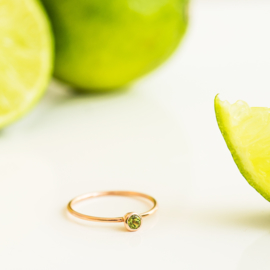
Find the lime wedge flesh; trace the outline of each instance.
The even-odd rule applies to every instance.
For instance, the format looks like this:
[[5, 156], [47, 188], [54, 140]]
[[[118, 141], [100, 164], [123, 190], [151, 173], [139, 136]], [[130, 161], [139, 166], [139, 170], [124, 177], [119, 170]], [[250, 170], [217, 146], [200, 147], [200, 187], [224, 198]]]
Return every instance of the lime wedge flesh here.
[[249, 105], [243, 101], [237, 101], [236, 103], [232, 104], [226, 101], [221, 101], [217, 95], [215, 101], [215, 109], [217, 121], [222, 134], [225, 140], [235, 162], [242, 174], [251, 186], [255, 188], [264, 198], [270, 201], [270, 109], [262, 107], [249, 107]]
[[0, 0], [0, 129], [19, 118], [31, 108], [36, 103], [43, 93], [46, 87], [50, 77], [52, 66], [52, 37], [48, 21], [42, 8], [38, 2], [34, 0]]

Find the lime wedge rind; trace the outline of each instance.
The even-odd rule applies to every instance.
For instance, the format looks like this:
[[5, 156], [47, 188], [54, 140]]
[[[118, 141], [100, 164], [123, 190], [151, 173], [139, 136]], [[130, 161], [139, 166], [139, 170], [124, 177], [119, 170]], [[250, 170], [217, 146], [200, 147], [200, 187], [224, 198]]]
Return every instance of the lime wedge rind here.
[[[221, 101], [218, 95], [216, 95], [214, 105], [215, 103], [215, 112], [218, 125], [221, 132], [229, 150], [230, 150], [232, 156], [236, 165], [241, 173], [250, 185], [267, 200], [270, 201], [270, 188], [267, 182], [262, 176], [257, 173], [253, 163], [251, 162], [249, 154], [247, 150], [241, 144], [241, 139], [235, 135], [232, 129], [234, 123], [231, 121], [233, 120], [230, 114], [230, 107], [235, 104], [231, 104], [226, 101]], [[241, 100], [237, 102], [242, 102]]]

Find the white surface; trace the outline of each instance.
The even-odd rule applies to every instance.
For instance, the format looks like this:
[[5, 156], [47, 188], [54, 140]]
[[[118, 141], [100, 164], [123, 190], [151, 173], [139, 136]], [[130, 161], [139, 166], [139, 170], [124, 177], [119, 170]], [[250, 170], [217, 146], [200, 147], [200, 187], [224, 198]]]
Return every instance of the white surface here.
[[[190, 27], [188, 34], [179, 51], [161, 68], [131, 87], [128, 91], [109, 95], [82, 97], [72, 97], [54, 83], [39, 106], [28, 116], [2, 133], [0, 139], [0, 216], [0, 270], [138, 269], [233, 270], [269, 269], [270, 227], [270, 204], [247, 184], [236, 167], [217, 127], [213, 107], [214, 96], [219, 92], [232, 101], [238, 98], [258, 106], [270, 106], [270, 16], [270, 1], [255, 1], [201, 1], [193, 3]], [[158, 214], [146, 220], [140, 232], [133, 233], [125, 232], [121, 224], [104, 224], [79, 222], [69, 217], [65, 210], [67, 202], [74, 196], [85, 192], [110, 189], [135, 190], [151, 194], [156, 197], [160, 205]], [[141, 202], [123, 198], [107, 199], [103, 198], [84, 206], [84, 212], [99, 215], [123, 215], [129, 211], [143, 211], [149, 207]]]

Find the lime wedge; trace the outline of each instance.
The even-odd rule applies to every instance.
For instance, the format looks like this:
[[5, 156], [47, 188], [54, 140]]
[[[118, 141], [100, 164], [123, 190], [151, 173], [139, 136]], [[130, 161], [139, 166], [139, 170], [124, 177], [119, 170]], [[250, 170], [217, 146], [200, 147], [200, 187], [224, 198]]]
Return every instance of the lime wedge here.
[[249, 105], [243, 101], [237, 101], [236, 103], [232, 104], [226, 101], [221, 101], [217, 95], [215, 98], [215, 109], [218, 125], [236, 164], [242, 174], [251, 186], [257, 190], [264, 198], [270, 201], [270, 109], [262, 107], [249, 107]]
[[48, 83], [52, 68], [52, 36], [49, 24], [41, 5], [36, 0], [0, 0], [0, 129], [21, 117], [24, 114], [36, 103], [43, 93]]

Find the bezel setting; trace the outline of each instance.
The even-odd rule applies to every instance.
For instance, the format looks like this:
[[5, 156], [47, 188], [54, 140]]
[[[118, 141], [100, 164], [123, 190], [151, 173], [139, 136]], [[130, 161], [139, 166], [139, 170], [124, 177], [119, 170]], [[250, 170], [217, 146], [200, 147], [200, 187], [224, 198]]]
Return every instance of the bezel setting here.
[[[131, 212], [127, 213], [124, 217], [124, 223], [125, 227], [128, 231], [133, 232], [137, 231], [141, 228], [142, 224], [142, 216], [139, 214], [135, 212]], [[138, 228], [134, 229], [129, 226], [128, 222], [129, 220], [132, 216], [136, 216], [139, 217], [140, 221], [140, 226]]]

